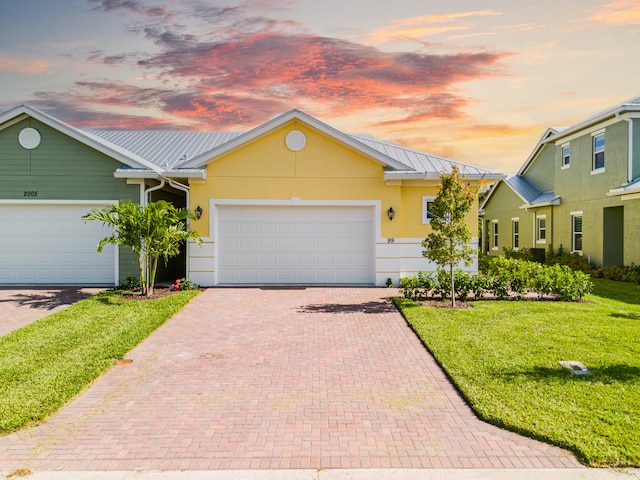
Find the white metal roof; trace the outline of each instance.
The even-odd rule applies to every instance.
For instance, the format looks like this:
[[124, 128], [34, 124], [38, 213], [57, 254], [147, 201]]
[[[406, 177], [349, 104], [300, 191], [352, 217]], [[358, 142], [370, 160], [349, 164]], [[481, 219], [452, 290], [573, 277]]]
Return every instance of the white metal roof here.
[[[165, 170], [180, 170], [182, 165], [186, 162], [213, 150], [242, 135], [237, 132], [193, 132], [147, 131], [100, 130], [87, 130], [89, 134], [107, 141], [144, 158]], [[401, 147], [397, 145], [378, 140], [369, 135], [358, 135], [348, 136], [407, 167], [400, 172], [414, 174], [431, 174], [450, 173], [453, 165], [458, 165], [461, 174], [477, 175], [494, 174], [489, 170], [469, 165], [442, 157]]]
[[196, 132], [174, 131], [134, 131], [112, 130], [88, 130], [89, 133], [119, 146], [142, 157], [166, 170], [177, 168], [183, 163], [217, 147], [242, 134], [233, 132]]
[[351, 137], [368, 146], [404, 164], [410, 171], [401, 173], [420, 174], [432, 174], [451, 173], [453, 165], [458, 166], [460, 174], [467, 175], [487, 175], [496, 173], [491, 170], [480, 168], [438, 156], [410, 149], [386, 142], [378, 140], [368, 135], [351, 135]]

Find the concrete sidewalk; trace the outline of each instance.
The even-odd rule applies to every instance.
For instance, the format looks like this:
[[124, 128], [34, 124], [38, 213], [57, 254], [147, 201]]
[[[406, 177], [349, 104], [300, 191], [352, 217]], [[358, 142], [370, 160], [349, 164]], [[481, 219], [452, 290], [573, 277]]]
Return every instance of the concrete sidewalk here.
[[125, 472], [121, 471], [105, 472], [77, 472], [73, 471], [55, 472], [34, 472], [25, 477], [31, 480], [200, 480], [631, 480], [640, 479], [640, 469], [467, 469], [371, 469], [321, 470], [308, 469], [304, 470], [247, 470], [205, 471], [165, 471]]

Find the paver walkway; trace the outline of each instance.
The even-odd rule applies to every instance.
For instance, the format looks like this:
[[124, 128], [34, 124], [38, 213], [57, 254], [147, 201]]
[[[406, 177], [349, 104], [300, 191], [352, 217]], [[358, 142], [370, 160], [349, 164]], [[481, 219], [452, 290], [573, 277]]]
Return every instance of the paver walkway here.
[[368, 288], [294, 288], [290, 289], [218, 288], [205, 291], [129, 355], [134, 363], [113, 368], [77, 399], [41, 426], [0, 438], [0, 472], [26, 467], [32, 470], [191, 470], [322, 468], [523, 468], [582, 467], [573, 456], [559, 449], [492, 427], [476, 419], [431, 357], [387, 298], [391, 290]]

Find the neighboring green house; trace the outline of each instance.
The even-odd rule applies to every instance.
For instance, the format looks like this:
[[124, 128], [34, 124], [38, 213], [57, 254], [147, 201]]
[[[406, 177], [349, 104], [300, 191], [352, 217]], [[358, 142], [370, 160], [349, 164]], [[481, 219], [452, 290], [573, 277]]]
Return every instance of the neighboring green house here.
[[517, 173], [495, 184], [480, 208], [482, 223], [482, 252], [498, 256], [506, 249], [549, 249], [576, 252], [585, 257], [595, 266], [640, 264], [640, 114], [640, 96], [610, 108], [568, 128], [549, 128], [542, 136], [535, 148]]

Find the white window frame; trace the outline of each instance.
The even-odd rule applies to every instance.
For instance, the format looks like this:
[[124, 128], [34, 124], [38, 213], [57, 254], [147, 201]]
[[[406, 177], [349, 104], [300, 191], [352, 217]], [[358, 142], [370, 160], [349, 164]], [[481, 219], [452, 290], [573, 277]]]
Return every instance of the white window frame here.
[[428, 207], [429, 203], [431, 203], [435, 200], [436, 196], [422, 196], [422, 224], [430, 224], [431, 222], [431, 218], [429, 218], [429, 214]]
[[497, 251], [499, 247], [498, 226], [498, 220], [492, 220], [491, 223], [491, 249], [495, 251]]
[[571, 252], [579, 253], [581, 256], [583, 252], [582, 248], [578, 251], [575, 247], [575, 237], [577, 232], [575, 230], [575, 218], [579, 216], [582, 220], [581, 227], [581, 231], [579, 232], [581, 239], [581, 244], [583, 240], [584, 224], [583, 211], [570, 211], [571, 223]]
[[[546, 219], [546, 215], [540, 215], [536, 217], [536, 243], [541, 244], [546, 244], [546, 237], [547, 230]], [[540, 221], [544, 220], [545, 224], [544, 228], [541, 228]], [[540, 235], [543, 230], [545, 234], [544, 236], [544, 240]]]
[[[606, 144], [605, 129], [591, 133], [592, 141], [592, 169], [591, 174], [597, 174], [605, 172], [606, 158]], [[603, 157], [603, 166], [596, 168], [596, 154], [602, 153]], [[602, 149], [596, 150], [596, 138], [602, 136], [604, 140], [604, 144]]]
[[[519, 249], [519, 244], [520, 234], [519, 230], [520, 224], [519, 217], [516, 217], [511, 219], [512, 225], [512, 247], [514, 251], [518, 251]], [[517, 223], [518, 229], [517, 233], [515, 227]]]
[[[561, 145], [561, 169], [564, 170], [570, 168], [570, 155], [571, 157], [570, 148], [570, 142]], [[565, 154], [565, 150], [566, 148], [566, 152]]]

